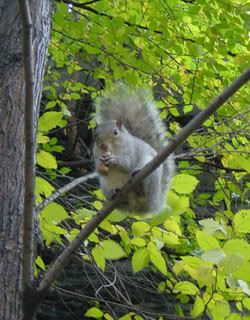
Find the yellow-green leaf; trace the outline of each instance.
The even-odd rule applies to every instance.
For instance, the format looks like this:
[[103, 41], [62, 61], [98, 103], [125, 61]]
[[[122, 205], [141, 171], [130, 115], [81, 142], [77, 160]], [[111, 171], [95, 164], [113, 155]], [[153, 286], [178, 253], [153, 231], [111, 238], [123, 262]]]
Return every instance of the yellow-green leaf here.
[[191, 294], [193, 295], [198, 293], [199, 291], [199, 289], [192, 283], [188, 281], [179, 281], [174, 287], [173, 291], [174, 293]]
[[249, 297], [245, 297], [247, 298], [244, 298], [242, 302], [245, 307], [249, 310], [250, 310], [250, 298]]
[[238, 154], [239, 155], [235, 155], [235, 159], [236, 161], [239, 165], [239, 166], [249, 173], [250, 173], [250, 160], [245, 158]]
[[167, 275], [167, 271], [166, 262], [162, 255], [161, 256], [161, 252], [156, 248], [157, 249], [150, 249], [150, 260], [158, 270], [162, 272], [162, 274]]
[[170, 214], [168, 213], [167, 216], [168, 218], [171, 213], [171, 215], [177, 215], [177, 216], [185, 212], [189, 207], [189, 199], [187, 195], [181, 195], [183, 196], [177, 195], [174, 191], [170, 191], [168, 194], [167, 202], [171, 209]]
[[42, 200], [41, 194], [42, 195], [46, 197], [46, 198], [50, 196], [55, 189], [48, 181], [40, 177], [36, 177], [35, 190], [35, 195], [36, 199], [38, 202], [39, 204]]
[[49, 142], [50, 140], [48, 136], [45, 136], [39, 133], [37, 137], [37, 143], [39, 143], [44, 144]]
[[215, 249], [220, 247], [219, 243], [218, 243], [217, 239], [216, 239], [211, 235], [210, 235], [198, 230], [196, 233], [196, 237], [199, 247], [205, 251]]
[[44, 263], [41, 257], [39, 256], [37, 256], [35, 262], [37, 266], [38, 266], [43, 270], [47, 269], [46, 268]]
[[60, 125], [61, 125], [61, 123], [63, 116], [62, 112], [50, 111], [49, 112], [45, 112], [39, 119], [38, 126], [38, 130], [42, 132], [47, 132], [52, 129]]
[[146, 246], [147, 243], [146, 242], [144, 239], [137, 237], [139, 238], [134, 238], [130, 240], [130, 244], [135, 245], [138, 247], [142, 247]]
[[250, 233], [250, 210], [242, 210], [238, 212], [237, 212], [233, 218], [234, 225], [236, 232], [243, 233]]
[[148, 248], [143, 248], [136, 250], [132, 258], [132, 263], [133, 273], [138, 272], [142, 270], [148, 265], [149, 259], [149, 253], [147, 249]]
[[182, 194], [188, 194], [192, 192], [196, 187], [199, 181], [193, 176], [192, 175], [184, 174], [178, 174], [174, 176], [172, 183], [172, 189], [174, 189], [177, 193]]
[[39, 165], [44, 168], [49, 169], [56, 169], [57, 167], [57, 163], [55, 157], [51, 154], [50, 153], [43, 150], [40, 150], [37, 154], [37, 160], [36, 158], [38, 165]]
[[225, 301], [217, 301], [211, 300], [208, 304], [208, 309], [209, 313], [212, 317], [212, 319], [217, 320], [223, 320], [228, 316], [230, 315], [230, 307], [228, 302], [224, 300]]
[[201, 255], [202, 259], [208, 261], [212, 262], [218, 265], [218, 264], [226, 255], [224, 251], [220, 248], [216, 248], [218, 249], [214, 249], [208, 250]]
[[181, 231], [180, 226], [178, 222], [172, 218], [170, 218], [165, 221], [164, 225], [168, 231], [171, 231], [177, 235], [181, 235]]
[[196, 317], [195, 318], [201, 315], [203, 312], [205, 308], [205, 305], [203, 301], [200, 297], [200, 296], [197, 295], [195, 301], [193, 308], [190, 313], [192, 317]]
[[150, 228], [149, 224], [143, 221], [137, 221], [139, 222], [134, 222], [132, 225], [132, 232], [135, 237], [138, 237], [144, 234], [150, 230]]
[[243, 264], [244, 260], [242, 256], [236, 253], [229, 253], [231, 254], [227, 254], [226, 257], [222, 258], [219, 263], [220, 266], [223, 267], [226, 274], [230, 274], [239, 270]]
[[250, 262], [248, 261], [244, 261], [242, 265], [239, 270], [235, 271], [233, 274], [234, 277], [240, 279], [241, 279], [248, 282], [250, 281], [250, 271], [249, 273], [250, 267]]
[[122, 247], [119, 244], [112, 240], [105, 240], [100, 242], [100, 245], [103, 249], [104, 257], [107, 259], [114, 260], [119, 259], [122, 257], [126, 256], [126, 254]]
[[98, 246], [97, 246], [92, 249], [92, 255], [98, 267], [104, 272], [105, 270], [106, 263], [104, 255], [104, 251], [102, 247]]
[[113, 234], [113, 235], [117, 233], [117, 228], [113, 225], [106, 219], [107, 220], [102, 221], [99, 226], [104, 230], [109, 232], [109, 233]]
[[41, 211], [40, 216], [40, 218], [43, 222], [43, 219], [46, 223], [57, 224], [58, 224], [69, 217], [68, 214], [64, 208], [60, 205], [54, 202], [53, 202], [49, 204]]
[[250, 245], [246, 240], [240, 239], [231, 239], [226, 242], [223, 248], [224, 250], [227, 254], [232, 253], [236, 253], [248, 260], [250, 259]]
[[103, 316], [103, 312], [99, 309], [95, 307], [93, 307], [89, 309], [85, 314], [86, 317], [90, 317], [92, 318], [99, 319]]

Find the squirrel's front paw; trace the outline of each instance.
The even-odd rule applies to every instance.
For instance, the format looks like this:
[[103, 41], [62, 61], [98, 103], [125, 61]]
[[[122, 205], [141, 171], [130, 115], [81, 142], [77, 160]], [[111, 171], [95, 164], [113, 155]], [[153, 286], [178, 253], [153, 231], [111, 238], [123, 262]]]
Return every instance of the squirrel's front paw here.
[[121, 190], [118, 188], [110, 190], [109, 195], [109, 199], [112, 200], [116, 197], [117, 193]]
[[107, 176], [109, 172], [109, 168], [102, 162], [100, 162], [100, 163], [97, 167], [97, 171], [100, 175]]

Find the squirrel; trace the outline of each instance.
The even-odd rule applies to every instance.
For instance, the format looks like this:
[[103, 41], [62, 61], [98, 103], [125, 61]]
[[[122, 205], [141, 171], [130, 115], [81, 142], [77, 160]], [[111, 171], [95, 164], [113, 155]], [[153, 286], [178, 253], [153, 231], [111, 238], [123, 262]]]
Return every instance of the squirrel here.
[[[140, 90], [136, 92], [122, 84], [118, 84], [110, 91], [105, 93], [101, 99], [99, 109], [96, 113], [96, 120], [97, 124], [96, 137], [93, 150], [96, 170], [99, 176], [101, 189], [105, 197], [110, 200], [115, 196], [116, 192], [120, 190], [130, 178], [138, 172], [145, 165], [155, 157], [157, 153], [166, 143], [164, 123], [161, 119], [153, 99], [146, 90]], [[175, 168], [173, 157], [169, 156], [163, 163], [163, 164], [142, 181], [140, 185], [129, 192], [128, 196], [119, 204], [118, 209], [136, 214], [159, 213], [164, 209], [164, 204], [166, 196]]]

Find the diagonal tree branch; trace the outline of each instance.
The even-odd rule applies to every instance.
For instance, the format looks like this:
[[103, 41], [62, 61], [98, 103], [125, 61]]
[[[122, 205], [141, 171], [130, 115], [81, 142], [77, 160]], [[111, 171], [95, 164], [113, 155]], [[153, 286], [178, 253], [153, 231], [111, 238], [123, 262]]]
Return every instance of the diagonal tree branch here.
[[250, 80], [250, 68], [243, 73], [219, 95], [214, 100], [207, 108], [202, 111], [177, 134], [162, 151], [158, 153], [156, 157], [145, 166], [138, 174], [131, 178], [117, 195], [115, 199], [107, 203], [87, 224], [84, 229], [81, 230], [74, 240], [70, 243], [49, 268], [39, 285], [37, 291], [38, 297], [40, 300], [49, 287], [56, 278], [63, 268], [78, 249], [82, 243], [95, 229], [111, 212], [128, 193], [132, 188], [139, 184], [142, 180], [156, 169], [179, 145], [190, 135], [211, 115], [242, 87], [246, 83]]
[[22, 277], [23, 291], [32, 286], [33, 276], [33, 240], [34, 218], [34, 188], [35, 166], [35, 161], [36, 147], [35, 140], [34, 117], [34, 92], [33, 69], [33, 59], [32, 36], [32, 24], [28, 0], [18, 0], [22, 20], [23, 42], [23, 61], [25, 84], [25, 95], [24, 118], [24, 128], [25, 150], [24, 176], [25, 184], [24, 206], [23, 219], [23, 254]]

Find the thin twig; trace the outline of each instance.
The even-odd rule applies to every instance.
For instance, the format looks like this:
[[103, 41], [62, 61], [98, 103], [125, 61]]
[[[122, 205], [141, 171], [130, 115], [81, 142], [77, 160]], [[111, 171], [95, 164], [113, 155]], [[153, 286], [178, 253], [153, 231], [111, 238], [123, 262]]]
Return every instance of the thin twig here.
[[23, 61], [25, 84], [25, 95], [24, 118], [24, 129], [25, 151], [24, 171], [25, 189], [24, 201], [23, 224], [23, 242], [22, 277], [23, 289], [24, 291], [32, 286], [33, 276], [33, 240], [34, 218], [34, 188], [35, 166], [35, 155], [36, 151], [34, 121], [34, 112], [35, 108], [34, 103], [34, 92], [33, 69], [33, 59], [32, 36], [32, 24], [29, 5], [27, 0], [19, 0], [19, 7], [22, 21], [23, 37]]
[[159, 166], [163, 163], [168, 156], [190, 135], [208, 118], [246, 83], [250, 80], [250, 68], [243, 73], [219, 95], [214, 100], [207, 108], [202, 111], [176, 135], [162, 151], [158, 153], [156, 157], [151, 161], [137, 174], [132, 178], [131, 178], [117, 195], [115, 199], [105, 204], [105, 205], [86, 225], [71, 242], [48, 269], [38, 287], [37, 293], [40, 300], [47, 290], [70, 259], [76, 252], [84, 241], [97, 227], [127, 195], [131, 188], [136, 186]]
[[40, 204], [36, 207], [36, 213], [39, 213], [42, 209], [43, 211], [44, 207], [50, 203], [55, 200], [61, 195], [66, 192], [72, 189], [81, 183], [85, 182], [89, 179], [93, 179], [97, 177], [97, 173], [95, 172], [92, 173], [87, 175], [76, 179], [64, 186], [54, 192], [51, 196], [47, 198]]
[[73, 167], [79, 168], [83, 167], [87, 165], [91, 165], [93, 164], [93, 160], [85, 158], [80, 160], [64, 161], [59, 161], [57, 162], [58, 168], [66, 167], [70, 167], [73, 168], [71, 167], [75, 168]]
[[[98, 301], [103, 303], [107, 302], [109, 304], [119, 306], [117, 307], [133, 310], [137, 312], [142, 312], [148, 314], [150, 314], [156, 316], [156, 315], [159, 316], [159, 314], [151, 310], [145, 310], [145, 308], [141, 308], [138, 306], [131, 304], [127, 303], [127, 304], [115, 302], [116, 301], [105, 300], [101, 298], [96, 297], [82, 294], [77, 292], [70, 291], [66, 289], [58, 287], [59, 286], [54, 286], [54, 288], [58, 291], [68, 295], [74, 296], [76, 297], [88, 299], [89, 301], [93, 300]], [[178, 319], [180, 318], [176, 315], [174, 315], [166, 313], [161, 313], [160, 315], [168, 318], [165, 319]], [[182, 317], [182, 319], [192, 319], [194, 318], [190, 317], [186, 316], [188, 317]]]

